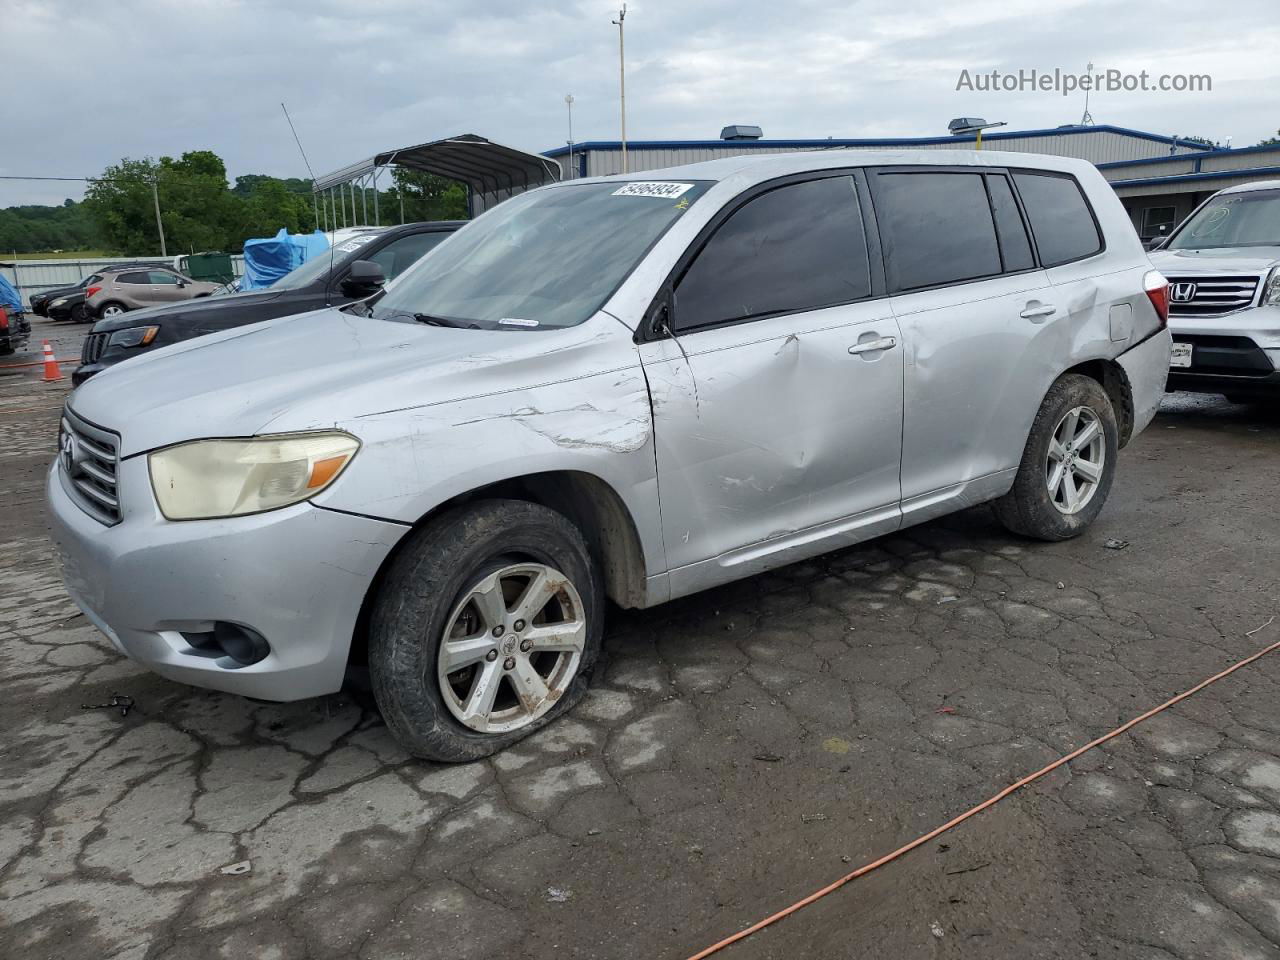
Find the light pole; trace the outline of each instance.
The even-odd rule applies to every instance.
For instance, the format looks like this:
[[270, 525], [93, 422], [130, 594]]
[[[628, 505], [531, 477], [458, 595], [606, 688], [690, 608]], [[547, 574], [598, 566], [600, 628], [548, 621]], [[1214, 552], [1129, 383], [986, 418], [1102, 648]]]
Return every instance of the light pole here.
[[624, 35], [624, 24], [626, 12], [626, 4], [624, 3], [621, 8], [617, 20], [612, 21], [619, 29], [620, 98], [621, 138], [621, 159], [622, 173], [628, 173], [626, 128], [625, 117], [625, 58]]
[[566, 94], [564, 98], [568, 111], [568, 128], [569, 136], [568, 143], [569, 149], [568, 162], [569, 178], [573, 178], [573, 138], [572, 115], [572, 106], [574, 102], [574, 98], [572, 94]]
[[156, 220], [159, 236], [162, 257], [167, 257], [167, 250], [166, 243], [161, 216], [158, 195], [158, 178], [153, 175], [151, 183]]

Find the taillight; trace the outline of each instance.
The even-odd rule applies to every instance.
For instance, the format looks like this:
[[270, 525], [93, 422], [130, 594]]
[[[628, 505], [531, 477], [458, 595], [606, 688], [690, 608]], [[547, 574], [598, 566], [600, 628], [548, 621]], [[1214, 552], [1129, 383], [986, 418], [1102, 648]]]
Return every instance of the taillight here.
[[0, 307], [0, 330], [7, 330], [9, 326], [9, 320], [7, 311], [4, 307]]
[[1143, 280], [1145, 291], [1157, 314], [1162, 328], [1167, 327], [1169, 312], [1169, 284], [1167, 279], [1157, 271], [1153, 270], [1146, 273]]
[[86, 289], [85, 295], [87, 298], [91, 297], [102, 290], [102, 286], [91, 286]]

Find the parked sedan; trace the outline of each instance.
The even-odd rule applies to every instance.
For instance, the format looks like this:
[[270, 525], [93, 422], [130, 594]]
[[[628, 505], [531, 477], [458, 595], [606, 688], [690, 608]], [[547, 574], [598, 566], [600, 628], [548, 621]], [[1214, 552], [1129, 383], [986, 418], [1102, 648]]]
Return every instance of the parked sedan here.
[[373, 292], [351, 278], [352, 265], [358, 260], [369, 260], [381, 267], [385, 278], [392, 280], [462, 224], [461, 220], [407, 224], [378, 230], [372, 229], [338, 242], [329, 255], [315, 257], [264, 290], [224, 294], [220, 291], [195, 301], [127, 313], [97, 321], [83, 344], [81, 365], [73, 374], [73, 382], [78, 385], [111, 365], [160, 347], [243, 325], [348, 302]]
[[112, 318], [131, 310], [207, 296], [218, 288], [221, 284], [194, 280], [170, 268], [164, 267], [137, 268], [128, 267], [115, 271], [99, 271], [100, 280], [86, 287], [86, 306], [98, 318]]
[[45, 315], [50, 319], [56, 321], [71, 321], [77, 323], [89, 322], [92, 318], [86, 303], [85, 289], [68, 292], [45, 305]]

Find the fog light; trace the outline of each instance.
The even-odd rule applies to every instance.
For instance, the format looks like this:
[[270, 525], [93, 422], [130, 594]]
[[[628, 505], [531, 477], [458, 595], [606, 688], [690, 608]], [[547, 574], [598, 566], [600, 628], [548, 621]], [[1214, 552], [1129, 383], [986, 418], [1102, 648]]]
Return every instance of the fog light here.
[[270, 651], [268, 643], [261, 635], [249, 628], [236, 624], [219, 621], [214, 624], [214, 642], [230, 657], [238, 663], [245, 666], [256, 663], [264, 659]]
[[261, 661], [270, 653], [270, 647], [264, 637], [250, 628], [233, 623], [216, 621], [212, 631], [194, 632], [184, 632], [182, 636], [191, 647], [211, 655], [221, 654], [231, 658], [240, 666], [247, 666]]

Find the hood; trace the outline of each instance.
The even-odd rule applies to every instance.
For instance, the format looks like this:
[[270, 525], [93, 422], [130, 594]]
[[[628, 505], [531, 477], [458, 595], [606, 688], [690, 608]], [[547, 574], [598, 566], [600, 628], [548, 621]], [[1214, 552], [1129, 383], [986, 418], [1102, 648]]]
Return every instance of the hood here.
[[40, 301], [49, 301], [74, 294], [82, 294], [84, 288], [78, 285], [73, 285], [44, 291], [35, 294], [30, 297], [31, 302]]
[[321, 428], [379, 413], [505, 392], [633, 366], [637, 357], [630, 330], [603, 312], [577, 327], [546, 331], [466, 330], [360, 317], [334, 308], [279, 318], [202, 337], [144, 354], [95, 375], [72, 394], [68, 404], [81, 417], [121, 435], [120, 456], [129, 456], [162, 446], [198, 438], [240, 436]]
[[100, 320], [93, 325], [91, 333], [109, 332], [136, 327], [149, 321], [167, 318], [185, 318], [241, 308], [248, 305], [269, 302], [281, 296], [284, 291], [268, 289], [261, 291], [218, 297], [203, 297], [177, 303], [161, 304], [127, 312], [116, 317]]
[[1160, 271], [1170, 275], [1240, 273], [1261, 274], [1280, 263], [1280, 245], [1218, 248], [1165, 250], [1156, 251], [1149, 254], [1152, 264]]

